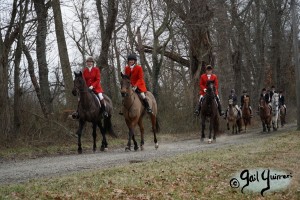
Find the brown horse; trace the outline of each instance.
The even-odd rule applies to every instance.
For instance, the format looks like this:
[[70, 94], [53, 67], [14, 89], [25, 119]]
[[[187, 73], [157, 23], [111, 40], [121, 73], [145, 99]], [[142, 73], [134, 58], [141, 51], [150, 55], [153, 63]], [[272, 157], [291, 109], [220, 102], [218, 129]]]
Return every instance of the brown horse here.
[[215, 143], [216, 139], [216, 134], [218, 133], [219, 129], [219, 125], [218, 108], [216, 100], [216, 96], [215, 92], [214, 81], [208, 81], [207, 84], [207, 88], [205, 96], [203, 97], [203, 101], [201, 107], [202, 130], [202, 132], [200, 141], [203, 142], [205, 137], [205, 132], [204, 134], [205, 128], [205, 123], [208, 118], [210, 123], [209, 128], [209, 136], [208, 143], [212, 142], [211, 136], [212, 138], [212, 128], [213, 130], [213, 140]]
[[244, 102], [242, 108], [242, 116], [244, 124], [245, 130], [246, 132], [247, 130], [247, 125], [251, 125], [251, 117], [249, 105], [250, 98], [248, 96], [244, 96], [243, 101]]
[[[146, 110], [138, 94], [132, 90], [131, 82], [129, 77], [121, 73], [121, 94], [123, 98], [123, 113], [127, 126], [129, 130], [128, 137], [128, 142], [125, 151], [131, 151], [131, 138], [134, 143], [134, 149], [136, 152], [139, 148], [135, 139], [134, 129], [138, 123], [141, 134], [141, 142], [140, 146], [142, 151], [144, 148], [144, 133], [143, 118], [146, 113]], [[158, 144], [156, 136], [156, 133], [159, 132], [159, 126], [157, 116], [157, 104], [155, 99], [152, 93], [148, 91], [145, 93], [152, 111], [149, 115], [151, 119], [152, 129], [154, 137], [155, 148], [158, 149]]]
[[227, 128], [229, 131], [231, 126], [232, 129], [232, 134], [237, 134], [239, 130], [238, 125], [238, 111], [233, 104], [233, 99], [229, 99], [228, 104], [229, 102], [228, 109], [227, 124]]
[[[74, 83], [74, 87], [72, 91], [74, 96], [79, 95], [78, 111], [79, 119], [79, 127], [77, 131], [78, 139], [78, 153], [80, 154], [82, 153], [81, 140], [82, 131], [86, 122], [91, 122], [93, 130], [92, 134], [93, 138], [93, 151], [96, 152], [96, 130], [97, 126], [99, 127], [102, 135], [102, 144], [100, 150], [103, 151], [107, 151], [108, 144], [106, 138], [106, 132], [109, 132], [113, 137], [117, 137], [116, 136], [112, 128], [111, 120], [112, 108], [112, 102], [108, 96], [104, 95], [103, 94], [105, 101], [107, 113], [110, 115], [106, 118], [103, 117], [101, 112], [100, 105], [98, 98], [93, 92], [89, 90], [83, 77], [81, 71], [78, 73], [74, 72], [75, 76]], [[103, 119], [104, 126], [101, 124]]]
[[261, 98], [260, 101], [259, 108], [259, 112], [262, 123], [263, 128], [263, 132], [266, 132], [266, 127], [268, 130], [269, 133], [271, 127], [272, 113], [270, 106], [268, 105], [264, 99], [265, 98]]
[[285, 107], [281, 105], [279, 109], [280, 115], [281, 126], [283, 127], [286, 122], [286, 118], [285, 120], [286, 116], [286, 111]]

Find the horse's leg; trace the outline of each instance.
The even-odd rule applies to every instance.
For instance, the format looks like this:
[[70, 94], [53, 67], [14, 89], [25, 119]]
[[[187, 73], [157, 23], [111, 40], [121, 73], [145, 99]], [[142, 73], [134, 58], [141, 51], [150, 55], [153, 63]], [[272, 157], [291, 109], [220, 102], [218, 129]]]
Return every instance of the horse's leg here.
[[93, 143], [93, 152], [97, 151], [96, 150], [96, 135], [97, 137], [96, 132], [97, 125], [94, 121], [92, 124], [93, 133], [92, 131]]
[[157, 125], [156, 127], [157, 120], [155, 115], [153, 113], [151, 116], [152, 129], [154, 137], [155, 149], [157, 149], [159, 147], [156, 136], [157, 129], [156, 131], [156, 129]]
[[139, 148], [136, 140], [135, 141], [135, 136], [133, 132], [132, 138], [134, 145], [134, 149], [136, 152]]
[[204, 134], [205, 126], [205, 117], [201, 117], [202, 119], [202, 125], [201, 136], [200, 141], [203, 142], [205, 137], [205, 132]]
[[138, 123], [140, 129], [141, 137], [141, 145], [140, 143], [141, 150], [144, 150], [144, 128], [142, 119], [141, 117]]
[[266, 132], [266, 126], [264, 122], [262, 122], [263, 130], [263, 132]]
[[81, 140], [82, 131], [85, 123], [83, 120], [79, 120], [79, 127], [77, 131], [78, 139], [78, 153], [81, 154], [82, 153]]
[[108, 144], [106, 138], [106, 131], [101, 122], [100, 120], [98, 123], [98, 126], [100, 130], [102, 136], [102, 140], [101, 144], [100, 151], [107, 151], [108, 149]]
[[213, 120], [211, 118], [210, 121], [209, 132], [209, 136], [208, 143], [211, 143], [212, 141], [211, 137], [212, 133], [213, 124]]

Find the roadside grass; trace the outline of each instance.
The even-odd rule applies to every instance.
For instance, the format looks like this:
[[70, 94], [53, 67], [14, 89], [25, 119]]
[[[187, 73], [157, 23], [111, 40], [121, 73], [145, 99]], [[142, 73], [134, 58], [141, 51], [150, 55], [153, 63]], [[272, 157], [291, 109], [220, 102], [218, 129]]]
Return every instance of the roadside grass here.
[[[0, 199], [221, 199], [300, 199], [300, 131], [292, 131], [284, 133], [279, 133], [273, 136], [260, 139], [255, 139], [254, 142], [242, 145], [232, 145], [224, 148], [208, 150], [199, 152], [186, 154], [165, 159], [160, 159], [139, 163], [125, 164], [121, 166], [108, 169], [97, 170], [89, 172], [75, 173], [71, 175], [52, 178], [48, 178], [33, 180], [22, 184], [0, 185]], [[233, 175], [245, 169], [258, 169], [256, 168], [276, 169], [292, 173], [292, 178], [291, 183], [288, 188], [282, 191], [270, 192], [266, 192], [263, 198], [259, 193], [253, 193], [249, 192], [241, 193], [241, 189], [235, 189], [231, 188], [229, 182]]]

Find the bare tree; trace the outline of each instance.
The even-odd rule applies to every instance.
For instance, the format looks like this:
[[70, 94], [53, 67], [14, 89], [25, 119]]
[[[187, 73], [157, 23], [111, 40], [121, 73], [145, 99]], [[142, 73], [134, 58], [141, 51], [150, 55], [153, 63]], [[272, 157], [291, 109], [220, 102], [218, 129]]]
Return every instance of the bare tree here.
[[296, 84], [297, 108], [297, 130], [300, 130], [300, 90], [299, 92], [300, 84], [300, 74], [299, 55], [299, 47], [298, 30], [297, 17], [295, 0], [291, 0], [292, 14], [292, 21], [293, 37], [293, 41], [294, 59], [295, 69], [296, 75], [295, 73]]
[[[99, 17], [100, 24], [101, 40], [101, 49], [99, 59], [99, 63], [101, 70], [102, 68], [102, 73], [105, 77], [104, 82], [105, 91], [110, 97], [112, 94], [109, 85], [111, 81], [110, 80], [110, 69], [108, 63], [108, 57], [109, 49], [113, 33], [114, 30], [118, 12], [118, 0], [108, 0], [107, 2], [107, 6], [104, 6], [104, 2], [101, 0], [96, 0], [97, 9]], [[106, 20], [105, 21], [105, 16], [107, 16]]]
[[[2, 132], [2, 133], [7, 135], [10, 133], [11, 129], [11, 124], [9, 107], [8, 84], [9, 77], [8, 72], [9, 64], [8, 59], [11, 49], [12, 45], [14, 41], [17, 37], [19, 32], [19, 27], [14, 25], [16, 19], [17, 9], [19, 2], [18, 0], [14, 0], [11, 12], [11, 18], [8, 25], [7, 26], [3, 28], [1, 26], [0, 37], [0, 111], [1, 109], [0, 116], [0, 128]], [[2, 34], [2, 30], [6, 30], [6, 32], [4, 36]]]
[[19, 27], [19, 32], [17, 40], [17, 44], [15, 52], [14, 67], [14, 107], [13, 105], [14, 113], [14, 132], [15, 136], [20, 134], [21, 122], [20, 116], [21, 110], [21, 100], [20, 98], [22, 94], [20, 86], [20, 64], [22, 52], [23, 36], [23, 32], [26, 20], [28, 8], [29, 0], [25, 0], [24, 5], [20, 2], [20, 7], [19, 14], [20, 18], [17, 26]]
[[73, 96], [71, 94], [73, 84], [72, 77], [71, 67], [70, 65], [67, 46], [65, 37], [64, 32], [64, 28], [62, 20], [61, 10], [60, 5], [60, 1], [58, 0], [52, 0], [52, 6], [54, 14], [55, 25], [56, 35], [59, 53], [59, 55], [61, 63], [61, 67], [64, 81], [66, 101], [68, 106], [73, 107], [75, 104]]
[[37, 26], [36, 45], [36, 49], [37, 59], [39, 71], [39, 80], [41, 96], [41, 102], [40, 102], [43, 113], [46, 118], [48, 118], [51, 113], [53, 112], [53, 108], [51, 95], [50, 90], [50, 86], [48, 78], [49, 70], [48, 71], [48, 66], [46, 58], [46, 45], [47, 29], [48, 9], [50, 6], [51, 1], [46, 2], [45, 4], [45, 0], [34, 0], [34, 5], [37, 16], [38, 25]]

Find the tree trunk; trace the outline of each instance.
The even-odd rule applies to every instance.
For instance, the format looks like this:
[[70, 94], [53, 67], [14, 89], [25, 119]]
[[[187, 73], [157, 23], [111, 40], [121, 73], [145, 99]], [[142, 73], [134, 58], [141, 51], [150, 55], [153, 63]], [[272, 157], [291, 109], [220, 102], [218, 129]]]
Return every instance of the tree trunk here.
[[293, 39], [293, 44], [295, 68], [295, 72], [296, 72], [295, 76], [296, 82], [296, 87], [297, 105], [297, 130], [300, 130], [300, 89], [299, 91], [300, 85], [300, 74], [299, 55], [299, 48], [298, 31], [297, 16], [296, 9], [295, 0], [293, 0], [291, 1], [292, 13], [292, 21]]
[[7, 136], [11, 133], [12, 127], [10, 111], [10, 106], [8, 92], [8, 82], [9, 78], [8, 67], [9, 66], [8, 59], [10, 51], [10, 50], [15, 39], [18, 35], [19, 30], [18, 27], [14, 28], [14, 22], [16, 17], [18, 2], [18, 0], [14, 0], [13, 4], [13, 8], [12, 8], [10, 21], [8, 26], [7, 27], [6, 32], [4, 36], [1, 35], [2, 29], [0, 32], [0, 111], [1, 109], [0, 116], [0, 132], [1, 134], [5, 134], [5, 136]]
[[41, 104], [45, 106], [43, 106], [45, 110], [42, 109], [45, 118], [49, 118], [49, 115], [53, 112], [52, 99], [51, 100], [50, 86], [48, 78], [48, 73], [49, 75], [46, 57], [46, 47], [47, 25], [47, 19], [48, 15], [47, 11], [49, 6], [45, 4], [45, 0], [34, 0], [34, 5], [37, 16], [38, 25], [37, 26], [36, 47], [37, 60], [38, 64], [39, 72], [39, 80], [41, 96]]
[[101, 36], [101, 50], [99, 60], [99, 66], [104, 74], [105, 79], [104, 80], [103, 84], [106, 89], [105, 90], [105, 91], [109, 97], [113, 94], [112, 93], [109, 86], [110, 82], [109, 76], [108, 55], [113, 32], [115, 28], [115, 25], [118, 12], [118, 1], [116, 0], [108, 0], [107, 15], [106, 23], [105, 24], [104, 16], [102, 8], [103, 7], [102, 2], [101, 0], [96, 0], [96, 4], [100, 22]]
[[71, 93], [73, 86], [72, 73], [70, 64], [69, 59], [65, 36], [64, 33], [64, 28], [62, 20], [61, 10], [60, 5], [60, 1], [58, 0], [52, 0], [52, 6], [54, 15], [56, 36], [61, 64], [62, 73], [64, 81], [65, 90], [66, 102], [68, 107], [74, 107], [76, 102]]

